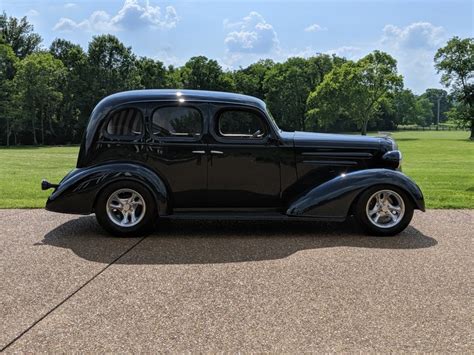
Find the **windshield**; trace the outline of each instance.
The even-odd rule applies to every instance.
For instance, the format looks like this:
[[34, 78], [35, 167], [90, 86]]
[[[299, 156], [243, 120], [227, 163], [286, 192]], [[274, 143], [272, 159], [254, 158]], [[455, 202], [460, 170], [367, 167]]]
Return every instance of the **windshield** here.
[[267, 114], [271, 121], [273, 125], [277, 130], [281, 132], [283, 130], [281, 130], [276, 122], [275, 118], [273, 116], [268, 108], [266, 106], [266, 110]]

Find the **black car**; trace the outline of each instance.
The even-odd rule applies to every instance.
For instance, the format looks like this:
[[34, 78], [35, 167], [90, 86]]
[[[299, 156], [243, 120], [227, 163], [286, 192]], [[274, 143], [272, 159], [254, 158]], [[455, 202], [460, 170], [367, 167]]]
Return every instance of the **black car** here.
[[116, 236], [141, 235], [151, 230], [154, 225], [162, 219], [297, 219], [342, 221], [352, 214], [369, 233], [379, 235], [393, 235], [405, 229], [411, 221], [414, 209], [424, 210], [423, 196], [418, 186], [400, 171], [402, 156], [392, 138], [298, 132], [286, 132], [279, 129], [263, 101], [253, 97], [231, 93], [184, 90], [141, 90], [118, 93], [104, 98], [93, 110], [81, 146], [76, 168], [66, 175], [58, 185], [43, 180], [42, 189], [55, 188], [45, 205], [48, 211], [79, 214], [95, 213], [100, 225]]

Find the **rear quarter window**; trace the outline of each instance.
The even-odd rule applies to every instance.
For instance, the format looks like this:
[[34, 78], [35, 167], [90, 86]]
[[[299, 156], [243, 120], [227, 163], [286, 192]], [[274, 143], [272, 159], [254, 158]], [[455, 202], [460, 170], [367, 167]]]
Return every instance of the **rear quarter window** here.
[[140, 110], [135, 108], [126, 108], [114, 112], [110, 115], [105, 128], [105, 132], [108, 137], [114, 138], [129, 139], [133, 139], [143, 135], [144, 129], [143, 116]]

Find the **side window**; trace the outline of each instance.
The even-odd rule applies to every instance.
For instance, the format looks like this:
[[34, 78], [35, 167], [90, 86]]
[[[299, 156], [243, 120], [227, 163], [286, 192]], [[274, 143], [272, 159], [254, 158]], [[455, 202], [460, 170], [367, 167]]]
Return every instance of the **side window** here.
[[163, 107], [155, 110], [152, 117], [152, 131], [154, 136], [161, 137], [174, 137], [178, 136], [191, 137], [199, 136], [202, 134], [203, 122], [202, 116], [197, 109], [190, 107], [176, 107]]
[[106, 128], [106, 132], [108, 136], [113, 137], [128, 138], [133, 139], [143, 134], [143, 119], [141, 111], [135, 108], [126, 108], [115, 112], [111, 115], [108, 121]]
[[226, 110], [219, 114], [217, 121], [217, 132], [220, 136], [225, 137], [253, 139], [260, 139], [265, 135], [266, 131], [265, 127], [260, 116], [252, 111], [240, 110]]

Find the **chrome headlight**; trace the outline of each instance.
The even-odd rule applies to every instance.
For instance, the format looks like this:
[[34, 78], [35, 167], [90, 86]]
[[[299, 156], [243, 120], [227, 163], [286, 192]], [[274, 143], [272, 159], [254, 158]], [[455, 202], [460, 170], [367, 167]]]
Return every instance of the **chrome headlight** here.
[[383, 155], [382, 159], [388, 163], [393, 167], [396, 169], [400, 168], [402, 160], [402, 153], [398, 150], [392, 150], [387, 152]]

